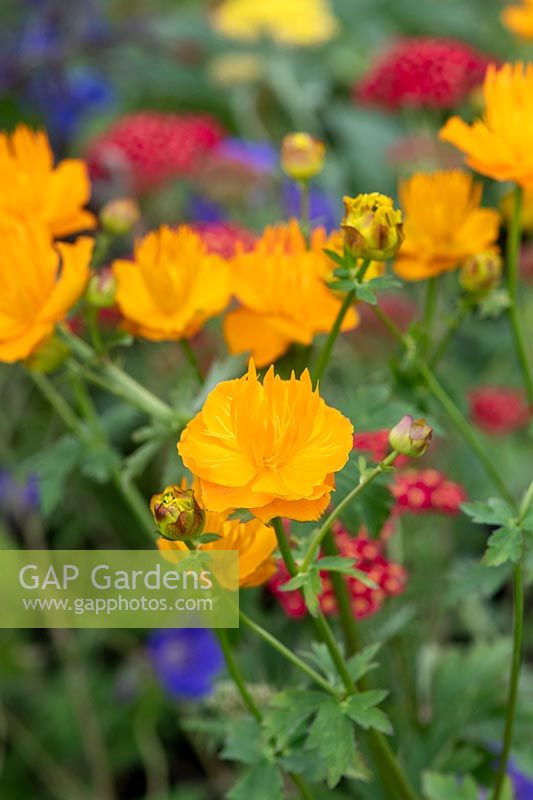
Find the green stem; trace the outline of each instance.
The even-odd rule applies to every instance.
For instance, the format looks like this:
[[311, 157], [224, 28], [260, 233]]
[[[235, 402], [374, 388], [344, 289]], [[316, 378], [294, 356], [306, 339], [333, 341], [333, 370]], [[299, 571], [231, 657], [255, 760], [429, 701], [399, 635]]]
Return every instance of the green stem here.
[[509, 314], [517, 358], [522, 372], [529, 405], [533, 405], [533, 378], [530, 366], [523, 332], [518, 309], [519, 263], [519, 258], [521, 238], [521, 223], [523, 192], [522, 188], [516, 185], [514, 195], [514, 204], [507, 245], [507, 258], [508, 288], [510, 301]]
[[176, 414], [172, 408], [154, 395], [108, 359], [100, 358], [89, 345], [64, 327], [59, 330], [73, 352], [83, 363], [97, 364], [108, 382], [110, 390], [147, 414], [167, 425], [173, 425], [176, 421]]
[[[471, 427], [460, 410], [438, 381], [429, 367], [425, 364], [419, 361], [417, 365], [420, 374], [429, 390], [440, 403], [460, 432], [465, 440], [477, 457], [496, 488], [514, 506], [514, 498], [503, 481], [498, 470]], [[387, 315], [377, 306], [370, 306], [376, 315], [387, 327], [393, 335], [406, 349], [410, 349], [410, 341]]]
[[453, 337], [471, 310], [472, 306], [470, 302], [464, 301], [460, 303], [456, 313], [451, 320], [446, 331], [436, 345], [429, 360], [429, 367], [434, 368], [441, 359], [449, 345]]
[[399, 454], [397, 451], [392, 451], [389, 455], [367, 474], [330, 513], [320, 528], [316, 530], [310, 543], [306, 554], [300, 568], [299, 572], [306, 572], [310, 567], [323, 539], [330, 529], [332, 524], [342, 512], [353, 500], [358, 495], [373, 481], [383, 472], [392, 465]]
[[[388, 786], [392, 787], [398, 800], [417, 800], [416, 796], [411, 789], [400, 765], [383, 736], [372, 728], [368, 734], [370, 746], [378, 766], [378, 775]], [[357, 689], [351, 677], [349, 670], [342, 653], [324, 616], [320, 612], [317, 617], [313, 619], [315, 630], [328, 649], [333, 662], [348, 694], [357, 694]], [[272, 524], [278, 540], [278, 545], [288, 572], [292, 576], [297, 574], [298, 568], [293, 555], [280, 517], [272, 519]]]
[[514, 568], [513, 575], [513, 593], [514, 597], [513, 626], [513, 648], [510, 678], [501, 756], [494, 791], [492, 795], [492, 800], [500, 800], [505, 783], [508, 761], [512, 743], [512, 738], [517, 701], [522, 658], [524, 618], [524, 593], [522, 567], [518, 563]]
[[423, 321], [424, 345], [423, 350], [427, 353], [431, 339], [432, 326], [436, 308], [437, 298], [437, 279], [434, 276], [427, 281]]
[[329, 694], [337, 697], [338, 693], [323, 677], [274, 636], [240, 610], [239, 613], [240, 618], [245, 625], [274, 649], [306, 675], [321, 688]]
[[[339, 618], [343, 634], [346, 652], [348, 656], [354, 655], [360, 648], [359, 639], [356, 621], [353, 613], [349, 591], [344, 576], [334, 571], [329, 574], [333, 588], [339, 613]], [[339, 552], [334, 540], [331, 530], [327, 530], [322, 542], [322, 548], [326, 556], [338, 556]]]
[[62, 396], [57, 390], [49, 378], [44, 374], [28, 370], [27, 373], [44, 397], [54, 409], [67, 428], [78, 435], [82, 434], [83, 425], [76, 415]]
[[189, 364], [192, 368], [196, 378], [200, 386], [203, 385], [205, 379], [198, 360], [188, 339], [184, 338], [180, 340], [180, 345]]
[[[337, 316], [319, 355], [317, 362], [313, 371], [313, 385], [316, 386], [322, 377], [328, 364], [335, 342], [340, 332], [345, 316], [355, 300], [356, 292], [355, 288], [347, 293], [339, 310]], [[357, 272], [356, 280], [361, 281], [371, 263], [369, 259], [365, 259]]]

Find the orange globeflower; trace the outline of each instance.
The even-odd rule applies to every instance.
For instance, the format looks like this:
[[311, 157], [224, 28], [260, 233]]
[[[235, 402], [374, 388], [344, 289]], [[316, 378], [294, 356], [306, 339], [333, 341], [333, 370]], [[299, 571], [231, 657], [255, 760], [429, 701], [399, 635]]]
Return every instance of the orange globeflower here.
[[503, 24], [512, 32], [524, 38], [528, 39], [533, 38], [533, 0], [523, 0], [522, 5], [512, 5], [502, 11], [501, 17]]
[[[317, 333], [330, 332], [342, 302], [326, 285], [334, 265], [322, 250], [329, 245], [324, 229], [318, 229], [313, 232], [309, 248], [296, 220], [286, 224], [267, 228], [252, 250], [238, 253], [230, 263], [234, 285], [233, 290], [241, 306], [227, 315], [224, 324], [224, 333], [231, 354], [250, 352], [259, 367], [269, 365], [288, 350], [292, 343], [310, 344]], [[355, 328], [358, 319], [355, 310], [350, 309], [342, 325], [342, 331]]]
[[500, 181], [513, 181], [525, 187], [533, 186], [533, 150], [531, 146], [533, 125], [533, 64], [506, 64], [499, 68], [494, 65], [488, 67], [483, 87], [485, 110], [483, 118], [469, 125], [458, 117], [451, 118], [440, 131], [440, 138], [453, 144], [465, 154], [468, 165], [480, 173]]
[[79, 238], [74, 244], [60, 243], [54, 246], [46, 229], [35, 224], [24, 226], [17, 225], [0, 230], [0, 284], [2, 288], [0, 295], [0, 361], [11, 362], [26, 358], [47, 338], [52, 334], [55, 324], [62, 321], [83, 292], [89, 276], [89, 267], [94, 241], [86, 237]]
[[226, 262], [218, 256], [209, 253], [200, 236], [186, 226], [181, 226], [175, 230], [163, 225], [159, 230], [151, 232], [135, 245], [134, 261], [118, 260], [113, 263], [113, 271], [117, 282], [116, 301], [131, 331], [145, 338], [156, 341], [190, 338], [198, 332], [207, 320], [221, 312], [230, 300], [229, 275]]
[[211, 391], [201, 411], [188, 423], [177, 446], [184, 463], [198, 479], [203, 501], [207, 508], [223, 513], [232, 508], [247, 508], [264, 523], [277, 515], [302, 521], [317, 520], [327, 507], [334, 484], [334, 473], [342, 468], [347, 461], [353, 442], [353, 426], [340, 412], [328, 406], [312, 388], [311, 379], [307, 369], [298, 380], [293, 374], [290, 380], [281, 380], [270, 368], [261, 385], [252, 358], [247, 374], [240, 379], [222, 382]]
[[54, 159], [47, 135], [44, 131], [33, 131], [24, 125], [19, 125], [11, 135], [0, 132], [0, 217], [2, 224], [29, 220], [42, 222], [54, 237], [63, 237], [84, 229], [93, 229], [97, 224], [93, 214], [83, 208], [90, 198], [90, 183], [85, 162], [75, 159], [66, 159], [54, 166]]
[[[276, 564], [272, 555], [277, 546], [277, 540], [273, 529], [256, 519], [243, 522], [237, 519], [229, 519], [229, 512], [222, 514], [206, 511], [206, 519], [204, 533], [217, 534], [222, 537], [212, 542], [199, 544], [198, 549], [212, 551], [239, 550], [239, 583], [241, 588], [251, 588], [260, 585], [268, 580], [276, 571]], [[158, 548], [164, 553], [175, 551], [188, 551], [187, 545], [181, 541], [173, 541], [160, 537], [157, 541]]]
[[397, 256], [394, 266], [396, 273], [406, 280], [414, 281], [430, 278], [457, 267], [468, 258], [493, 247], [498, 235], [500, 216], [495, 209], [480, 208], [482, 186], [474, 181], [471, 175], [459, 170], [430, 173], [419, 173], [399, 185], [400, 201], [405, 213], [405, 239]]

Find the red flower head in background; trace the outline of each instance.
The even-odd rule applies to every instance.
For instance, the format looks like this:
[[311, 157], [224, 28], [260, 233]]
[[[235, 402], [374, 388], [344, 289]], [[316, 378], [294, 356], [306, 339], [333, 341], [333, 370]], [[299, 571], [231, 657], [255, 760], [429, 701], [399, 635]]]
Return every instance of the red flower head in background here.
[[[337, 547], [341, 556], [354, 558], [354, 567], [364, 572], [378, 587], [374, 589], [368, 587], [354, 577], [345, 578], [351, 598], [351, 603], [354, 616], [360, 619], [376, 613], [382, 606], [387, 597], [398, 595], [404, 591], [407, 579], [407, 573], [401, 565], [388, 561], [383, 554], [384, 543], [381, 539], [375, 540], [370, 538], [365, 528], [361, 528], [356, 537], [351, 536], [339, 523], [335, 523], [334, 534]], [[277, 573], [270, 579], [269, 587], [280, 603], [287, 616], [297, 618], [306, 615], [306, 606], [302, 595], [299, 590], [284, 592], [280, 588], [289, 581], [290, 577], [283, 562], [279, 562]], [[320, 607], [324, 614], [333, 615], [337, 613], [337, 607], [331, 581], [326, 571], [321, 576], [323, 589], [319, 599]]]
[[187, 175], [194, 171], [203, 155], [217, 145], [223, 139], [223, 130], [217, 121], [208, 114], [167, 114], [155, 112], [142, 112], [122, 117], [89, 145], [87, 156], [91, 177], [96, 180], [117, 177], [134, 189], [139, 190], [148, 189], [171, 177]]
[[471, 417], [475, 424], [489, 434], [498, 435], [508, 434], [528, 424], [531, 414], [531, 410], [528, 406], [523, 392], [516, 389], [504, 387], [492, 387], [488, 386], [477, 389], [471, 392], [469, 396]]
[[363, 102], [378, 105], [388, 110], [395, 110], [402, 107], [451, 108], [463, 99], [473, 89], [481, 84], [491, 59], [465, 44], [451, 39], [439, 38], [413, 37], [398, 41], [378, 59], [354, 89], [354, 96]]
[[243, 251], [251, 250], [257, 238], [255, 234], [247, 229], [237, 224], [229, 222], [204, 222], [191, 224], [191, 228], [200, 236], [210, 253], [216, 254], [228, 259], [233, 257], [236, 253], [238, 246]]
[[397, 475], [390, 489], [397, 502], [392, 514], [438, 512], [448, 514], [459, 514], [461, 504], [466, 501], [466, 493], [460, 485], [446, 478], [442, 473], [432, 468], [421, 470], [407, 470]]

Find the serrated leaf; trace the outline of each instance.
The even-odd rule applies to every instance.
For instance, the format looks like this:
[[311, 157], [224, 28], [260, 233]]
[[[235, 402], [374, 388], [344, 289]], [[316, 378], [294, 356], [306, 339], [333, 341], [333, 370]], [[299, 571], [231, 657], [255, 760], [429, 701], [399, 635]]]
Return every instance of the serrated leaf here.
[[369, 578], [367, 573], [355, 567], [353, 558], [338, 556], [327, 556], [316, 562], [315, 568], [321, 570], [332, 572], [338, 572], [354, 578], [358, 580], [369, 588], [374, 589], [378, 588], [377, 584]]
[[265, 760], [263, 760], [252, 769], [245, 773], [237, 783], [230, 790], [227, 795], [228, 800], [271, 800], [283, 800], [282, 781], [280, 771], [276, 765]]
[[[319, 608], [319, 600], [318, 598], [321, 591], [321, 583], [318, 589], [313, 584], [313, 580], [308, 578], [302, 588], [305, 603], [309, 613], [314, 617], [318, 616]], [[320, 580], [318, 573], [311, 572], [307, 574], [310, 576], [316, 575]]]
[[227, 740], [221, 754], [223, 758], [234, 761], [251, 765], [258, 764], [264, 757], [264, 749], [261, 729], [257, 721], [249, 716], [232, 722]]
[[518, 563], [522, 555], [523, 543], [523, 532], [516, 526], [500, 528], [493, 533], [488, 540], [487, 547], [483, 562], [489, 566], [498, 566], [509, 561], [514, 563]]
[[362, 677], [375, 668], [377, 664], [373, 659], [377, 654], [381, 646], [379, 643], [365, 648], [350, 658], [348, 662], [348, 669], [352, 678], [356, 683]]
[[338, 702], [334, 700], [327, 699], [320, 706], [317, 714], [311, 726], [309, 736], [306, 742], [306, 749], [318, 750], [327, 763], [327, 783], [329, 788], [334, 788], [354, 763], [356, 755], [353, 726], [349, 719], [345, 716]]
[[279, 587], [280, 590], [284, 592], [293, 591], [301, 588], [309, 579], [309, 573], [305, 572], [306, 573], [300, 573], [291, 578], [288, 582]]
[[276, 739], [276, 743], [279, 749], [283, 749], [298, 729], [316, 710], [322, 701], [324, 696], [321, 692], [294, 690], [280, 693], [273, 698], [264, 719], [264, 728], [267, 734]]
[[502, 525], [506, 523], [514, 517], [514, 510], [507, 502], [500, 498], [492, 498], [485, 502], [478, 501], [469, 503], [464, 503], [460, 506], [463, 512], [472, 518], [475, 523], [494, 525]]
[[353, 279], [342, 279], [340, 280], [329, 281], [327, 284], [328, 287], [335, 291], [342, 292], [347, 292], [351, 291], [356, 288], [357, 284]]
[[328, 249], [324, 249], [323, 252], [335, 263], [342, 267], [346, 267], [346, 262], [344, 256], [339, 254], [332, 250]]
[[423, 777], [423, 789], [426, 800], [479, 800], [479, 792], [475, 781], [470, 777], [461, 779], [451, 775], [444, 775], [436, 773], [426, 772]]
[[372, 281], [368, 283], [361, 283], [355, 286], [355, 291], [357, 299], [363, 302], [373, 305], [377, 305], [377, 297], [374, 291], [371, 286]]
[[392, 734], [392, 727], [390, 721], [382, 710], [374, 707], [387, 696], [388, 692], [379, 690], [364, 692], [352, 696], [344, 702], [345, 711], [351, 720], [366, 730], [372, 728], [387, 734]]

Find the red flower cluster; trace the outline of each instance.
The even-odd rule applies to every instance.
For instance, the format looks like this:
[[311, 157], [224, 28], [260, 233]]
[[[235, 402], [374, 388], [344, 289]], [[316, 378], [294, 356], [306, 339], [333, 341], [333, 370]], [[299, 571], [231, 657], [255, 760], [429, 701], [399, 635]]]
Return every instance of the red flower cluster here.
[[466, 493], [460, 485], [448, 479], [441, 473], [434, 469], [427, 469], [423, 470], [407, 470], [397, 475], [390, 489], [396, 501], [392, 514], [434, 512], [449, 514], [457, 514], [460, 510], [460, 506], [466, 499]]
[[228, 259], [234, 256], [238, 247], [245, 251], [252, 249], [257, 238], [254, 233], [245, 228], [233, 223], [225, 222], [206, 222], [204, 223], [196, 223], [191, 226], [196, 233], [200, 235], [209, 252], [216, 254]]
[[[337, 523], [334, 529], [335, 539], [340, 555], [354, 558], [354, 567], [365, 572], [378, 587], [372, 590], [355, 578], [349, 577], [345, 578], [350, 593], [353, 615], [359, 619], [375, 614], [382, 606], [386, 598], [400, 594], [404, 591], [407, 578], [407, 573], [401, 565], [388, 561], [383, 554], [384, 542], [370, 539], [365, 529], [361, 528], [357, 536], [353, 537]], [[280, 589], [290, 578], [284, 564], [280, 561], [277, 572], [270, 580], [269, 587], [280, 603], [287, 616], [297, 618], [306, 615], [306, 606], [302, 595], [299, 590], [285, 592]], [[337, 613], [336, 602], [331, 581], [328, 573], [324, 571], [321, 575], [323, 590], [319, 598], [320, 607], [324, 614], [333, 615]]]
[[504, 387], [489, 387], [481, 387], [471, 392], [469, 396], [471, 418], [475, 424], [489, 434], [502, 435], [510, 433], [526, 425], [531, 417], [531, 410], [528, 406], [524, 393], [516, 389]]
[[354, 96], [364, 102], [376, 104], [389, 110], [405, 107], [451, 108], [464, 98], [470, 91], [482, 83], [490, 59], [461, 42], [442, 38], [411, 37], [400, 40], [382, 55], [354, 89]]
[[222, 140], [223, 130], [217, 121], [208, 114], [167, 114], [155, 112], [141, 112], [123, 117], [90, 144], [87, 155], [91, 178], [96, 179], [106, 179], [118, 176], [137, 189], [147, 189], [172, 176], [191, 174], [200, 158]]
[[[369, 454], [372, 461], [378, 462], [382, 461], [391, 450], [389, 442], [389, 429], [379, 429], [381, 430], [357, 432], [353, 438], [353, 445], [354, 449]], [[409, 462], [409, 457], [401, 455], [395, 461], [396, 468]]]

